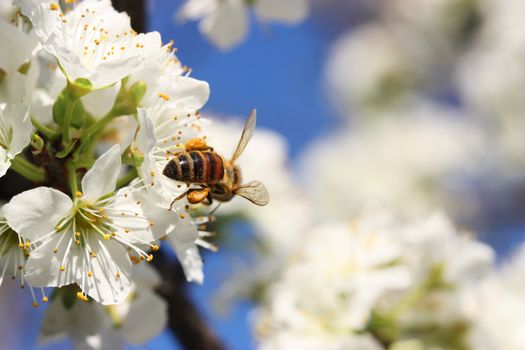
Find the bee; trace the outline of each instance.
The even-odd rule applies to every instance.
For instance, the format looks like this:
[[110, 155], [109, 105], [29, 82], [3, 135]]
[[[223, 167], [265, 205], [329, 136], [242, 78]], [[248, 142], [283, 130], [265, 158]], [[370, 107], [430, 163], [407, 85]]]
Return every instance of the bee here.
[[[186, 196], [189, 203], [193, 204], [202, 203], [207, 199], [207, 204], [211, 204], [213, 199], [223, 202], [229, 201], [236, 195], [240, 196], [259, 206], [263, 206], [269, 203], [269, 197], [266, 187], [260, 181], [252, 181], [242, 185], [241, 169], [235, 163], [242, 153], [252, 137], [256, 124], [256, 111], [253, 109], [246, 122], [240, 140], [231, 159], [226, 160], [209, 146], [204, 139], [198, 138], [190, 139], [185, 146], [185, 152], [177, 153], [168, 163], [163, 170], [163, 175], [174, 180], [186, 183], [190, 188], [175, 199], [172, 203]], [[190, 187], [197, 184], [198, 188]]]

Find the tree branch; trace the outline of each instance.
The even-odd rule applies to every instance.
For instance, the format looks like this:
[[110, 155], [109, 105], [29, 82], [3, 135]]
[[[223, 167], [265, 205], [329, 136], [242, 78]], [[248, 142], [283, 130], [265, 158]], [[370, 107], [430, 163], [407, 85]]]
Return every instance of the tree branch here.
[[186, 287], [187, 283], [182, 269], [178, 261], [174, 261], [166, 256], [161, 249], [155, 256], [153, 263], [158, 270], [162, 278], [162, 284], [157, 291], [168, 303], [169, 327], [185, 349], [192, 350], [225, 350], [226, 348], [218, 338], [206, 324], [201, 314], [187, 295]]

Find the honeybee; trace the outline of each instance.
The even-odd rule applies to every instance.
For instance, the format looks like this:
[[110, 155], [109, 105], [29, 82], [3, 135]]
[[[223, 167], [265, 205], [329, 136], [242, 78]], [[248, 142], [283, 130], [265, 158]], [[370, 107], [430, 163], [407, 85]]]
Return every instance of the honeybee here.
[[[172, 203], [186, 196], [189, 203], [194, 204], [201, 203], [207, 200], [210, 205], [213, 199], [223, 202], [229, 201], [236, 195], [243, 197], [255, 204], [261, 206], [268, 204], [269, 196], [266, 187], [260, 181], [252, 181], [242, 185], [241, 170], [235, 163], [244, 150], [253, 135], [256, 124], [256, 110], [252, 110], [246, 122], [240, 140], [230, 160], [226, 160], [207, 145], [205, 140], [200, 138], [190, 139], [185, 146], [185, 152], [177, 153], [163, 169], [163, 175], [174, 180], [186, 183], [190, 188], [185, 192], [176, 198]], [[199, 188], [191, 188], [191, 184], [199, 185]]]

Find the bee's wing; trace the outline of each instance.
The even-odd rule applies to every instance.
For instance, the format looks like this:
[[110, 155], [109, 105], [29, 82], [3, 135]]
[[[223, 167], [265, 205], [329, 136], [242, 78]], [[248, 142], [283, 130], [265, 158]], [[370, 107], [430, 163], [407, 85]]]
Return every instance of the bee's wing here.
[[240, 140], [234, 153], [231, 159], [231, 161], [233, 164], [236, 160], [242, 153], [253, 135], [254, 130], [256, 125], [256, 111], [254, 108], [250, 114], [245, 124]]
[[235, 191], [235, 194], [245, 198], [255, 204], [260, 206], [264, 206], [268, 204], [269, 200], [269, 195], [265, 185], [258, 181], [253, 181], [243, 185]]

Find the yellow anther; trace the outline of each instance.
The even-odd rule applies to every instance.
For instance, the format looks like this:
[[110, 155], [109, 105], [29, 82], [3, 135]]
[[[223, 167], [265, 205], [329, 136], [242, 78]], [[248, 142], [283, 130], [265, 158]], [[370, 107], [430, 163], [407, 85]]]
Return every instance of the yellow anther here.
[[89, 276], [87, 277], [92, 277], [93, 276], [93, 272], [89, 271], [88, 271], [87, 275]]
[[76, 297], [77, 295], [77, 299], [87, 302], [89, 300], [87, 296], [83, 293], [81, 292], [77, 292]]
[[150, 254], [146, 259], [147, 262], [151, 262], [153, 259], [153, 255]]
[[76, 191], [75, 194], [76, 197], [78, 198], [82, 197], [83, 193], [80, 191]]
[[60, 271], [64, 272], [65, 271], [65, 267], [64, 266], [60, 266]]
[[23, 243], [19, 243], [18, 246], [20, 248], [24, 248], [24, 244]]
[[49, 300], [47, 296], [45, 296], [42, 298], [42, 302], [47, 303]]
[[152, 170], [150, 173], [151, 176], [155, 176], [155, 171]]
[[103, 236], [104, 240], [110, 240], [111, 236], [110, 234], [104, 234]]
[[116, 274], [116, 278], [120, 278], [121, 276], [120, 272], [117, 272]]
[[58, 251], [58, 250], [56, 247], [53, 251], [54, 254], [55, 252], [55, 255]]
[[142, 254], [140, 257], [140, 260], [144, 261], [145, 259], [145, 258]]
[[162, 93], [160, 93], [157, 95], [165, 101], [169, 101], [170, 100], [170, 96], [167, 96], [169, 95]]
[[81, 241], [80, 243], [80, 240], [75, 240], [75, 243], [78, 245], [80, 245]]
[[30, 242], [25, 242], [25, 248], [30, 248]]
[[51, 3], [50, 6], [50, 10], [55, 11], [57, 11], [59, 9], [59, 5], [56, 3]]
[[80, 235], [80, 232], [76, 231], [78, 232], [75, 232], [75, 236], [78, 237], [80, 237], [81, 233]]
[[39, 305], [36, 301], [32, 303], [32, 307], [36, 308], [36, 307], [40, 306]]
[[68, 4], [73, 4], [74, 2], [74, 0], [65, 0], [65, 3]]
[[159, 245], [156, 244], [152, 246], [152, 250], [154, 251], [158, 251], [160, 249]]
[[185, 218], [185, 214], [183, 213], [182, 213], [179, 215], [180, 219], [184, 219]]

